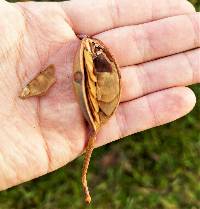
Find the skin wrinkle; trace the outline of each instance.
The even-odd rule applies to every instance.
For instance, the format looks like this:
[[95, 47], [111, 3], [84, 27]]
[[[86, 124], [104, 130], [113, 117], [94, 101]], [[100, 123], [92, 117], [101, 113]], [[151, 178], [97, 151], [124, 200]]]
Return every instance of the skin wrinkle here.
[[22, 39], [23, 41], [24, 32], [26, 28], [26, 23], [24, 17], [23, 19], [23, 15], [20, 10], [19, 12], [18, 9], [15, 9], [18, 17], [19, 16], [20, 16], [20, 20], [18, 21], [23, 21], [23, 22], [16, 32], [18, 32], [18, 36], [16, 41], [15, 42], [11, 47], [10, 45], [8, 49], [7, 47], [5, 52], [4, 50], [2, 54], [0, 52], [0, 59], [8, 54], [9, 54], [13, 47], [13, 45], [19, 46], [17, 45], [19, 44], [20, 46]]
[[[11, 89], [10, 88], [9, 81], [7, 77], [4, 77], [4, 82], [5, 90]], [[2, 92], [4, 92], [5, 91], [0, 92], [2, 93], [4, 94], [4, 99], [5, 98], [9, 99], [8, 98], [8, 96], [10, 100], [11, 96], [10, 98], [9, 95], [6, 90], [5, 93]]]
[[[38, 57], [38, 58], [40, 65], [40, 69], [43, 69], [45, 64], [46, 63], [47, 63], [48, 58], [47, 56], [45, 60], [45, 58], [40, 56], [39, 54], [38, 47], [37, 49], [36, 44], [34, 47], [37, 55]], [[33, 41], [37, 42], [36, 41], [36, 40], [33, 36]], [[42, 61], [43, 59], [43, 63]]]
[[[130, 36], [133, 38], [134, 45], [136, 46], [139, 56], [140, 54], [141, 59], [142, 60], [135, 65], [138, 65], [142, 63], [146, 63], [153, 60], [157, 60], [155, 59], [147, 59], [147, 58], [145, 59], [146, 55], [145, 57], [145, 51], [148, 55], [150, 50], [145, 49], [142, 51], [139, 46], [140, 45], [142, 45], [140, 39], [137, 38], [136, 29], [134, 26], [132, 29], [132, 34], [134, 35]], [[145, 24], [141, 24], [143, 25], [137, 25], [137, 27], [140, 27], [144, 33], [143, 32], [144, 36], [144, 41], [148, 43], [149, 48], [153, 49], [151, 51], [155, 50], [154, 49], [154, 48], [151, 43], [150, 39], [146, 30], [145, 29]], [[125, 67], [132, 66], [132, 64], [128, 65], [127, 64], [125, 65], [121, 65], [121, 67]]]
[[[73, 145], [73, 141], [68, 139], [70, 138], [69, 137], [65, 130], [61, 127], [59, 127], [59, 126], [55, 124], [53, 127], [54, 130], [58, 132], [59, 132], [60, 136], [61, 134], [63, 138], [64, 138], [68, 145], [67, 148], [68, 146], [67, 150], [70, 151], [71, 155], [75, 152], [77, 153], [75, 147]], [[46, 138], [47, 139], [43, 138], [45, 143], [45, 149], [47, 153], [49, 161], [48, 172], [50, 172], [54, 170], [52, 167], [53, 163], [53, 158], [51, 157], [53, 157], [50, 151], [47, 138], [48, 138], [46, 133], [42, 135], [46, 137]], [[48, 129], [52, 128], [52, 125], [45, 125], [47, 126], [41, 125], [43, 126], [39, 125], [44, 128], [42, 128], [40, 129], [47, 128], [45, 129], [50, 128]], [[75, 158], [66, 160], [68, 162], [72, 161]], [[80, 155], [83, 153], [81, 152], [79, 155]], [[70, 156], [69, 152], [68, 155]]]
[[195, 83], [196, 81], [195, 77], [196, 77], [193, 67], [193, 66], [190, 59], [189, 58], [186, 52], [183, 53], [183, 54], [185, 57], [188, 63], [188, 64], [190, 67], [192, 75], [192, 81], [190, 82]]
[[[73, 57], [75, 56], [76, 50], [78, 46], [79, 42], [76, 41], [78, 40], [76, 40], [72, 41], [67, 45], [67, 49], [66, 53], [65, 62], [68, 63], [67, 66], [67, 68], [65, 72], [66, 79], [63, 81], [62, 79], [62, 82], [67, 83], [68, 94], [67, 92], [66, 92], [68, 97], [71, 102], [75, 102], [75, 103], [77, 102], [76, 97], [74, 91], [73, 83], [71, 82], [73, 78], [73, 73], [71, 69], [73, 68]], [[63, 86], [65, 86], [64, 84]]]
[[[141, 64], [139, 65], [138, 66], [140, 70], [144, 76], [145, 78], [144, 77], [145, 82], [141, 82], [140, 85], [142, 90], [142, 94], [141, 94], [142, 96], [136, 98], [140, 98], [146, 95], [147, 95], [149, 94], [144, 92], [150, 92], [146, 84], [149, 83], [147, 84], [151, 83], [150, 80], [151, 82], [148, 72], [146, 72], [143, 64]], [[139, 77], [138, 73], [139, 73], [138, 70], [136, 74], [138, 75], [138, 77]], [[139, 80], [139, 78], [137, 79]]]
[[[26, 33], [29, 33], [31, 35], [32, 33], [28, 31], [29, 27], [27, 26], [29, 25], [31, 21], [29, 21], [29, 17], [26, 13], [25, 10], [26, 9], [21, 6], [17, 4], [16, 7], [17, 5], [17, 7], [20, 11], [24, 18], [25, 26], [25, 28], [23, 38], [23, 43], [24, 41], [24, 37]], [[26, 69], [26, 65], [24, 65], [22, 61], [19, 63], [18, 64], [18, 68], [16, 66], [16, 73], [18, 69], [19, 70], [19, 64], [22, 64], [24, 66], [24, 70], [22, 71], [20, 70], [21, 75], [18, 75], [19, 81], [21, 81], [21, 88], [23, 86], [22, 83], [23, 83], [22, 81], [29, 80], [30, 78], [27, 73], [29, 71], [27, 70]], [[23, 60], [23, 56], [24, 57], [22, 46], [21, 49], [20, 51], [19, 49], [20, 55], [21, 60]], [[22, 43], [20, 44], [22, 45]], [[38, 56], [39, 58], [39, 55]], [[40, 61], [40, 58], [39, 59]]]
[[[16, 176], [16, 178], [17, 180], [22, 181], [24, 179], [20, 178], [20, 174], [18, 174], [18, 172], [16, 172], [16, 168], [14, 166], [12, 170], [13, 170]], [[23, 159], [27, 162], [28, 162], [26, 158]], [[23, 152], [25, 150], [25, 151], [28, 151], [26, 149], [24, 149]], [[10, 165], [11, 165], [11, 162]], [[11, 166], [10, 167], [11, 168]], [[8, 163], [9, 164], [9, 163]], [[27, 163], [28, 164], [28, 163]]]
[[[73, 141], [69, 140], [69, 136], [68, 135], [62, 126], [59, 126], [59, 123], [58, 125], [56, 121], [54, 125], [52, 121], [45, 121], [45, 123], [41, 124], [41, 118], [40, 121], [40, 127], [43, 127], [40, 129], [46, 128], [44, 129], [50, 130], [53, 126], [53, 129], [60, 133], [63, 137], [64, 139], [65, 137], [67, 144], [68, 142], [70, 149], [68, 150], [72, 150], [71, 146], [72, 147], [74, 146], [70, 145], [73, 143], [71, 142]], [[49, 155], [51, 156], [51, 154], [49, 151]], [[51, 170], [51, 166], [50, 168], [49, 172]], [[40, 114], [41, 116], [41, 111]], [[44, 133], [43, 136], [45, 135]], [[47, 138], [49, 137], [44, 137]], [[40, 99], [42, 99], [41, 97]], [[45, 141], [47, 141], [46, 139]], [[50, 158], [52, 159], [52, 157]], [[52, 160], [50, 161], [52, 162]], [[40, 101], [41, 103], [41, 100]]]
[[64, 13], [66, 19], [65, 20], [66, 22], [72, 29], [74, 32], [74, 25], [71, 19], [64, 10], [64, 6], [65, 4], [69, 4], [72, 2], [70, 1], [66, 2], [65, 0], [64, 2], [60, 2], [60, 5], [61, 9]]
[[[154, 20], [154, 21], [165, 18], [164, 16], [161, 18], [157, 18], [160, 16], [155, 12], [152, 11], [158, 11], [156, 10], [156, 6], [153, 6], [158, 4], [157, 0], [156, 1], [156, 2], [153, 0], [151, 0], [151, 9], [152, 7], [151, 13], [151, 17], [148, 21], [144, 22], [144, 24], [150, 21]], [[168, 8], [166, 8], [166, 11], [172, 11], [170, 10], [169, 10], [169, 3], [168, 1], [166, 5], [168, 6]], [[170, 12], [169, 13], [170, 15]]]
[[[12, 147], [17, 149], [14, 150], [17, 151], [17, 152], [19, 156], [21, 152], [22, 153], [24, 154], [20, 157], [23, 159], [22, 163], [19, 164], [24, 165], [22, 164], [25, 160], [25, 165], [30, 165], [30, 161], [25, 157], [28, 156], [29, 152], [30, 154], [31, 152], [32, 147], [30, 146], [26, 147], [28, 146], [23, 146], [23, 143], [20, 150], [17, 148], [16, 144], [17, 141], [15, 141], [11, 144], [14, 146]], [[7, 167], [10, 168], [14, 168], [11, 170], [13, 170], [16, 176], [14, 179], [13, 177], [14, 183], [12, 183], [12, 185], [16, 185], [17, 183], [15, 182], [24, 182], [25, 179], [26, 181], [27, 176], [26, 178], [22, 175], [20, 179], [19, 175], [20, 177], [20, 173], [16, 172], [16, 168], [11, 165], [13, 165], [12, 162], [14, 161], [10, 161], [10, 164], [9, 162], [8, 160], [8, 164], [12, 166]], [[10, 134], [9, 130], [6, 134], [8, 137]], [[19, 125], [19, 128], [16, 124], [16, 129], [19, 129], [20, 127]], [[10, 188], [10, 184], [7, 184], [7, 188], [9, 186]], [[37, 156], [33, 156], [35, 160], [36, 157]], [[34, 177], [36, 177], [39, 175], [34, 175]], [[14, 136], [10, 136], [11, 139]], [[13, 140], [9, 140], [9, 142], [13, 142], [11, 141]], [[27, 172], [29, 172], [28, 170]], [[44, 169], [43, 170], [44, 172]]]
[[108, 11], [111, 11], [108, 13], [110, 13], [112, 25], [112, 28], [116, 28], [117, 27], [117, 23], [119, 19], [120, 21], [120, 10], [118, 0], [109, 0], [107, 4], [108, 4]]
[[[70, 139], [70, 138], [66, 132], [67, 131], [63, 131], [63, 135], [67, 142], [68, 146], [68, 152], [69, 150], [72, 156], [75, 151], [76, 153], [75, 147], [73, 145], [73, 141], [72, 140], [68, 140], [66, 139]], [[86, 143], [83, 149], [84, 150], [79, 152], [81, 153], [78, 153], [78, 157], [79, 156], [85, 152]], [[72, 159], [68, 159], [68, 162], [72, 161], [74, 158]], [[87, 140], [84, 141], [86, 142]], [[86, 139], [86, 135], [85, 138]]]
[[[2, 187], [4, 188], [7, 188], [7, 185], [10, 185], [10, 183], [7, 178], [7, 176], [4, 169], [0, 169], [1, 176], [0, 174], [1, 177], [2, 175], [1, 182], [3, 180], [4, 183], [2, 184], [6, 185]], [[2, 162], [6, 162], [6, 160], [1, 151], [0, 150], [0, 154], [2, 161]]]
[[[34, 48], [38, 57], [38, 60], [40, 64], [40, 69], [43, 69], [43, 67], [47, 61], [48, 59], [48, 58], [47, 56], [45, 60], [43, 56], [42, 58], [39, 54], [38, 48], [37, 48], [35, 44]], [[33, 40], [36, 44], [36, 39], [33, 35], [32, 38]], [[43, 63], [42, 61], [43, 58]]]
[[44, 143], [44, 147], [48, 161], [47, 164], [47, 169], [46, 173], [50, 172], [51, 170], [51, 161], [52, 163], [51, 155], [47, 140], [46, 141], [45, 135], [42, 128], [41, 123], [41, 98], [37, 98], [37, 115], [38, 129], [42, 138]]
[[[21, 5], [19, 5], [23, 8], [22, 12], [23, 10], [25, 20], [26, 20], [28, 26], [27, 27], [27, 32], [31, 35], [30, 39], [31, 38], [35, 41], [36, 41], [36, 37], [35, 39], [33, 35], [31, 32], [32, 29], [33, 31], [33, 28], [38, 28], [36, 29], [40, 28], [40, 27], [39, 23], [37, 26], [37, 24], [40, 21], [36, 21], [33, 23], [36, 23], [36, 24], [32, 25], [34, 24], [31, 25], [32, 21], [30, 20], [33, 18], [37, 19], [37, 16], [36, 16], [32, 13], [25, 7]], [[38, 30], [37, 37], [38, 35], [41, 40], [45, 41], [47, 40], [44, 40], [42, 36], [40, 36], [40, 30]], [[35, 45], [36, 54], [37, 52], [39, 59], [39, 61], [41, 65], [42, 66], [39, 54]], [[31, 28], [31, 30], [28, 29]]]
[[[135, 28], [133, 26], [132, 31], [133, 32], [131, 37], [133, 41], [133, 45], [134, 43], [137, 49], [138, 53], [142, 59], [143, 61], [144, 59], [144, 55], [139, 48], [139, 43], [140, 45], [139, 41], [140, 42], [136, 37], [137, 37], [136, 34]], [[129, 65], [124, 65], [126, 66], [121, 65], [121, 67], [124, 67]]]
[[125, 109], [124, 107], [123, 109], [123, 103], [121, 103], [117, 110], [118, 114], [115, 114], [115, 116], [118, 128], [120, 135], [119, 133], [119, 138], [122, 138], [127, 134], [125, 133], [128, 129], [127, 120], [126, 116], [127, 118], [126, 114], [127, 116]]
[[[40, 18], [38, 18], [38, 16], [33, 13], [26, 7], [21, 3], [19, 3], [19, 7], [21, 7], [24, 15], [24, 17], [28, 23], [28, 24], [32, 31], [33, 29], [33, 28], [37, 31], [38, 29], [37, 38], [38, 38], [44, 41], [45, 43], [47, 40], [47, 36], [45, 35], [46, 36], [41, 35], [43, 34], [41, 31], [41, 27], [39, 23], [40, 23]], [[65, 41], [61, 42], [55, 41], [54, 39], [54, 43], [65, 44]], [[30, 20], [33, 19], [35, 19], [34, 24], [31, 25], [32, 22], [34, 22]], [[30, 30], [29, 34], [32, 35], [31, 31]], [[61, 9], [60, 6], [59, 8]], [[45, 32], [44, 34], [46, 34]]]
[[151, 3], [151, 20], [154, 20], [155, 17], [153, 12], [154, 10], [154, 0], [152, 0]]
[[172, 6], [170, 3], [170, 1], [166, 1], [166, 4], [168, 8], [167, 8], [169, 11], [173, 11]]
[[[191, 73], [191, 78], [190, 78], [188, 83], [190, 84], [195, 83], [199, 83], [200, 81], [200, 56], [199, 59], [199, 71], [197, 66], [197, 70], [196, 68], [193, 64], [193, 63], [189, 56], [190, 56], [190, 52], [194, 51], [192, 50], [188, 50], [190, 51], [183, 52], [183, 56], [185, 56], [186, 60], [188, 63], [190, 70], [189, 70]], [[197, 77], [196, 74], [196, 69], [197, 71]], [[199, 72], [199, 77], [198, 74], [198, 70]], [[198, 49], [200, 50], [199, 47]], [[197, 79], [194, 78], [196, 77]]]
[[[16, 48], [17, 53], [16, 54], [18, 55], [16, 59], [16, 66], [15, 70], [17, 79], [19, 83], [20, 88], [22, 88], [23, 85], [21, 84], [24, 82], [21, 82], [25, 79], [24, 76], [20, 76], [19, 71], [19, 65], [22, 59], [22, 52], [21, 54], [22, 50], [22, 46], [24, 42], [24, 34], [20, 39], [18, 47], [17, 45]], [[25, 70], [24, 72], [26, 72]]]
[[[20, 54], [16, 52], [20, 52], [18, 51], [18, 47], [17, 45], [16, 49], [13, 49], [16, 56], [15, 55], [16, 63], [15, 61], [15, 65], [16, 67], [19, 61], [20, 55]], [[18, 70], [17, 72], [17, 68], [15, 68], [16, 70], [15, 70], [17, 81], [18, 81], [20, 86], [22, 86], [22, 84], [19, 74]], [[5, 84], [3, 85], [7, 85], [7, 89], [11, 88], [10, 87], [9, 80], [7, 83], [5, 79], [4, 78], [4, 82]], [[9, 57], [5, 60], [9, 61], [10, 57]], [[21, 45], [21, 41], [19, 41], [19, 45]]]
[[[19, 88], [21, 89], [23, 85], [22, 84], [23, 77], [21, 80], [18, 69], [20, 68], [18, 68], [19, 64], [19, 58], [16, 63], [16, 77], [19, 84]], [[16, 99], [15, 98], [15, 100], [16, 100]]]
[[[141, 95], [145, 94], [145, 90], [146, 90], [142, 82], [139, 82], [140, 81], [139, 76], [140, 78], [139, 73], [141, 72], [144, 73], [144, 67], [141, 63], [141, 65], [138, 65], [139, 70], [134, 71], [136, 72], [137, 80], [138, 81], [137, 83], [139, 84], [140, 88], [140, 93], [141, 91], [140, 95]], [[142, 97], [140, 96], [135, 98], [133, 99], [136, 99]], [[139, 71], [140, 69], [140, 72]]]
[[156, 111], [154, 111], [153, 107], [152, 107], [150, 99], [151, 99], [151, 98], [147, 96], [145, 97], [144, 97], [146, 101], [147, 105], [149, 108], [150, 112], [152, 116], [152, 120], [153, 118], [151, 125], [152, 123], [152, 127], [156, 127], [160, 125], [161, 124], [162, 124], [159, 120], [156, 114]]
[[[6, 186], [10, 184], [7, 182], [6, 176], [7, 176], [2, 168], [1, 170], [0, 168], [0, 176], [2, 176], [1, 180], [0, 181], [1, 183], [0, 184], [3, 189], [6, 189], [8, 187]], [[1, 161], [5, 162], [5, 159], [1, 153], [0, 151], [0, 163]]]
[[[18, 98], [16, 98], [18, 97], [14, 98], [13, 104], [13, 108], [9, 108], [11, 109], [10, 112], [10, 113], [14, 113], [11, 111], [16, 111], [23, 120], [30, 126], [32, 126], [33, 122], [31, 121], [35, 121], [35, 119], [34, 116], [33, 116], [34, 119], [32, 120], [29, 119], [31, 118], [31, 119], [33, 118], [32, 117], [27, 118], [26, 114], [25, 116], [21, 111], [20, 113], [18, 106], [17, 108], [18, 104], [18, 100], [17, 102]], [[11, 119], [12, 119], [11, 115], [10, 118]]]
[[[191, 24], [194, 31], [194, 46], [199, 47], [200, 47], [200, 23], [199, 26], [197, 22], [196, 24], [196, 19], [193, 17], [195, 16], [187, 15], [187, 17], [189, 20], [189, 21]], [[200, 12], [198, 16], [200, 19]]]
[[[4, 157], [2, 156], [4, 158], [4, 162], [6, 162], [6, 165], [10, 165], [8, 166], [7, 167], [12, 170], [15, 175], [15, 178], [13, 178], [15, 181], [18, 180], [16, 181], [20, 180], [18, 181], [22, 180], [19, 176], [17, 172], [16, 173], [16, 168], [14, 168], [10, 162]], [[6, 177], [9, 177], [5, 174], [4, 173], [6, 172], [3, 172], [4, 176], [4, 181], [6, 182], [6, 186], [10, 185], [10, 180]], [[12, 136], [10, 137], [10, 132], [9, 131], [5, 131], [5, 130], [4, 128], [4, 132], [7, 134], [5, 135], [11, 138], [12, 138]]]
[[[143, 29], [145, 35], [146, 41], [147, 39], [148, 45], [150, 50], [145, 50], [147, 51], [151, 51], [153, 55], [153, 52], [156, 52], [157, 51], [155, 47], [154, 48], [150, 37], [148, 32], [147, 31], [146, 29], [145, 31], [145, 25], [141, 25], [142, 30]], [[144, 59], [143, 58], [144, 62], [141, 63], [143, 63], [147, 62], [152, 60], [153, 59], [148, 59], [148, 56], [143, 55], [145, 56], [144, 57], [147, 57], [145, 61], [145, 58]], [[154, 57], [152, 55], [150, 57]], [[149, 52], [146, 53], [149, 54]]]
[[2, 112], [0, 112], [0, 115], [1, 121], [10, 119], [11, 118], [12, 118], [11, 114], [13, 108], [14, 110], [14, 104], [12, 109], [12, 107], [11, 107], [9, 112], [6, 114]]
[[61, 10], [65, 18], [64, 19], [67, 25], [69, 25], [73, 30], [73, 24], [71, 20], [67, 14], [64, 10], [63, 6], [61, 5], [65, 3], [63, 2], [60, 3], [59, 1], [59, 3], [57, 2], [53, 2], [57, 4], [57, 8], [58, 6]]
[[[19, 60], [20, 56], [19, 54], [21, 45], [22, 45], [24, 40], [24, 37], [25, 25], [24, 28], [22, 28], [19, 35], [18, 36], [17, 42], [15, 44], [16, 47], [14, 49], [13, 46], [8, 49], [1, 54], [0, 52], [0, 59], [3, 60], [9, 60], [10, 58], [11, 57], [7, 55], [10, 54], [13, 50], [13, 54], [17, 55], [16, 56], [16, 63]], [[12, 61], [13, 63], [13, 60]]]
[[[151, 76], [148, 70], [143, 70], [144, 71], [144, 75], [145, 75], [147, 82], [146, 80], [145, 84], [148, 83], [149, 87], [149, 88], [146, 88], [146, 92], [148, 93], [144, 94], [144, 96], [149, 94], [151, 92], [150, 88], [151, 89], [150, 87], [151, 81]], [[161, 89], [163, 90], [168, 89], [168, 87], [164, 88]], [[143, 69], [144, 69], [144, 65], [143, 64]], [[156, 92], [158, 91], [153, 91]]]
[[[70, 140], [70, 138], [65, 129], [56, 122], [53, 125], [53, 122], [49, 121], [49, 124], [48, 121], [44, 121], [46, 122], [39, 126], [43, 127], [41, 128], [44, 129], [50, 130], [53, 126], [53, 129], [57, 131], [65, 140], [66, 143], [67, 141], [67, 149], [65, 150], [69, 151], [68, 153], [69, 157], [70, 155], [73, 156], [73, 153], [78, 153], [78, 157], [79, 156], [85, 152], [84, 150], [84, 146], [81, 150], [79, 147], [77, 151], [76, 147], [73, 144], [73, 140]], [[49, 154], [50, 158], [51, 156], [51, 161], [48, 172], [49, 172], [56, 170], [52, 168], [54, 161], [53, 162], [53, 157], [50, 151]], [[86, 127], [85, 130], [86, 130], [83, 138], [86, 139], [87, 139], [88, 134], [87, 136], [88, 127]], [[76, 158], [74, 157], [66, 160], [66, 162], [70, 162]], [[87, 124], [83, 117], [81, 123], [83, 124]], [[48, 138], [48, 134], [42, 134], [44, 135], [47, 140]], [[46, 143], [48, 146], [49, 147], [48, 142], [46, 139]], [[85, 142], [86, 144], [86, 140], [84, 140]], [[88, 125], [84, 125], [86, 126]], [[51, 149], [47, 149], [49, 150]], [[41, 120], [40, 121], [41, 123]]]
[[[0, 48], [0, 58], [1, 60], [8, 60], [10, 52], [13, 50], [13, 46], [11, 46], [9, 48], [6, 48], [6, 50], [3, 51], [3, 50], [1, 50], [1, 48]], [[0, 46], [1, 47], [1, 46]]]

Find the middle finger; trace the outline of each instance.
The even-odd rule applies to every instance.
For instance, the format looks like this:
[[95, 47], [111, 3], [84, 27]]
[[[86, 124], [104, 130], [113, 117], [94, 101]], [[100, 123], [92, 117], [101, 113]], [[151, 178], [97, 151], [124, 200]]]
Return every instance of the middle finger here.
[[189, 50], [195, 48], [200, 47], [200, 13], [196, 13], [191, 15], [184, 15], [167, 18], [152, 22], [144, 24], [132, 26], [128, 26], [114, 29], [97, 35], [94, 37], [101, 40], [108, 46], [115, 57], [117, 59], [120, 66], [125, 66], [137, 64], [145, 62], [167, 56]]

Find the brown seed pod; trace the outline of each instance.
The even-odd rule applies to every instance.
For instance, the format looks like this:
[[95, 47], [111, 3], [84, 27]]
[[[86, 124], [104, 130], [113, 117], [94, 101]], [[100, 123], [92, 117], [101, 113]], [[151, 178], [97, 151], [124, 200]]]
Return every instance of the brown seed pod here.
[[85, 202], [90, 203], [91, 199], [88, 188], [87, 183], [86, 177], [90, 159], [92, 152], [94, 148], [94, 143], [96, 139], [96, 135], [99, 130], [104, 123], [112, 116], [118, 105], [120, 100], [121, 88], [121, 78], [118, 66], [115, 60], [109, 51], [103, 43], [99, 40], [91, 38], [83, 38], [80, 47], [77, 52], [74, 63], [74, 82], [75, 92], [84, 116], [91, 128], [90, 133], [89, 139], [87, 145], [85, 157], [82, 174], [82, 182], [84, 191], [86, 195]]

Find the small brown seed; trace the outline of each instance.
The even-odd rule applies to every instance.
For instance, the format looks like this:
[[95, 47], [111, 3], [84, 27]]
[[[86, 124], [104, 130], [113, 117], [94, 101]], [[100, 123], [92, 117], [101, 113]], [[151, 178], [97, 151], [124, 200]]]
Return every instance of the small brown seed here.
[[22, 90], [19, 96], [21, 99], [25, 99], [29, 97], [37, 96], [41, 96], [45, 95], [51, 86], [56, 82], [55, 73], [55, 69], [54, 65], [49, 65], [45, 70], [41, 72], [37, 75], [36, 75], [34, 79], [29, 82]]

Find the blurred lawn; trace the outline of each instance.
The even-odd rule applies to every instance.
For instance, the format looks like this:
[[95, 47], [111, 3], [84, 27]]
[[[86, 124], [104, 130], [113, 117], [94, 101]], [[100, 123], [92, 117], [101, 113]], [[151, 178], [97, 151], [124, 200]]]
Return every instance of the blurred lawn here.
[[[197, 96], [197, 105], [193, 112], [181, 119], [170, 124], [143, 132], [95, 150], [89, 172], [89, 183], [94, 202], [87, 208], [94, 209], [174, 209], [200, 209], [200, 89], [197, 85], [192, 87]], [[81, 209], [86, 208], [83, 201], [83, 196], [80, 184], [81, 171], [83, 156], [59, 170], [40, 178], [0, 193], [0, 209]], [[191, 0], [198, 10], [200, 10], [200, 0]]]

